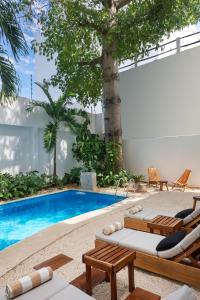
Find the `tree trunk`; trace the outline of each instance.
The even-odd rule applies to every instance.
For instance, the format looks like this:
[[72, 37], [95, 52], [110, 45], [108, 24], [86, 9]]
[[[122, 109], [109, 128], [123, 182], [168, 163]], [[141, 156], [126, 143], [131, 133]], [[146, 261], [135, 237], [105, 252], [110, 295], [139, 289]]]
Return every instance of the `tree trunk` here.
[[[121, 109], [120, 105], [121, 101], [119, 94], [119, 81], [118, 62], [114, 57], [114, 53], [116, 50], [116, 44], [114, 40], [110, 41], [106, 34], [103, 37], [102, 63], [103, 71], [103, 92], [104, 114], [105, 138], [108, 140], [112, 140], [117, 142], [122, 145], [122, 140], [121, 117]], [[115, 1], [111, 0], [109, 3], [109, 12], [112, 17], [117, 11]], [[120, 148], [119, 158], [116, 166], [118, 170], [123, 168], [122, 146]], [[115, 22], [113, 17], [109, 27], [115, 27]]]
[[57, 169], [56, 171], [57, 167], [56, 158], [57, 154], [56, 143], [55, 144], [54, 150], [53, 163], [53, 177], [56, 177], [57, 175]]

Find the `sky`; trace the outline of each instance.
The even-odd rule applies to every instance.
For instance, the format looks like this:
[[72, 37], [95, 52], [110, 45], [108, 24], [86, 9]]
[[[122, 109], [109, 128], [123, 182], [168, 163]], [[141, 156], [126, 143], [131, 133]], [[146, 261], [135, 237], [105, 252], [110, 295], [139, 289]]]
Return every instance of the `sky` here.
[[[38, 80], [37, 79], [35, 75], [35, 64], [36, 62], [35, 55], [31, 49], [31, 41], [34, 40], [38, 31], [37, 25], [22, 25], [23, 32], [29, 48], [29, 54], [25, 57], [21, 57], [20, 61], [17, 63], [13, 60], [10, 49], [7, 47], [9, 57], [15, 66], [19, 77], [21, 81], [21, 85], [20, 96], [26, 97], [30, 99], [31, 97], [31, 74], [32, 76], [32, 99], [35, 99], [36, 95], [35, 91], [35, 87], [34, 82]], [[177, 37], [178, 36], [182, 36], [198, 31], [200, 31], [200, 27], [198, 23], [197, 25], [194, 25], [190, 26], [181, 32], [177, 32], [172, 34], [169, 40], [171, 40]], [[51, 74], [45, 74], [45, 71], [46, 70], [42, 70], [42, 74], [41, 75], [45, 77], [45, 75], [49, 78]], [[198, 38], [200, 41], [200, 34], [195, 37], [195, 41]], [[191, 42], [191, 38], [190, 40], [187, 42]]]

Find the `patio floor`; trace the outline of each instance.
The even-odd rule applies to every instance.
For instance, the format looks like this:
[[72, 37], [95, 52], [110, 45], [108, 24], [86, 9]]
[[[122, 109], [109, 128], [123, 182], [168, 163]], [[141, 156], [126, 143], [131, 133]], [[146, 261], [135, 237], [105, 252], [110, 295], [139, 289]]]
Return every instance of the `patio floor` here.
[[[159, 212], [158, 210], [175, 212], [187, 208], [192, 207], [193, 199], [191, 198], [195, 195], [200, 194], [200, 191], [191, 191], [189, 190], [184, 193], [179, 191], [167, 192], [152, 191], [149, 193], [134, 195], [125, 202], [117, 204], [114, 209], [104, 210], [103, 214], [96, 215], [84, 221], [81, 226], [76, 226], [64, 235], [44, 248], [23, 261], [0, 278], [0, 285], [2, 286], [7, 282], [22, 276], [32, 271], [32, 267], [47, 259], [60, 253], [62, 253], [72, 258], [74, 260], [55, 271], [67, 281], [70, 281], [82, 273], [86, 269], [82, 263], [82, 254], [90, 249], [94, 246], [95, 233], [102, 230], [104, 225], [117, 220], [123, 220], [124, 209], [132, 206], [137, 200], [143, 207], [147, 207]], [[156, 275], [148, 272], [136, 269], [135, 274], [135, 280], [136, 286], [147, 289], [162, 296], [167, 295], [181, 285], [181, 284]], [[118, 299], [124, 299], [128, 294], [128, 281], [127, 270], [123, 270], [118, 273]], [[110, 299], [110, 292], [109, 283], [104, 283], [94, 288], [94, 296], [97, 300], [99, 299], [106, 300]], [[200, 290], [195, 289], [194, 292], [200, 300]], [[77, 220], [74, 220], [75, 223], [80, 221], [81, 217]]]

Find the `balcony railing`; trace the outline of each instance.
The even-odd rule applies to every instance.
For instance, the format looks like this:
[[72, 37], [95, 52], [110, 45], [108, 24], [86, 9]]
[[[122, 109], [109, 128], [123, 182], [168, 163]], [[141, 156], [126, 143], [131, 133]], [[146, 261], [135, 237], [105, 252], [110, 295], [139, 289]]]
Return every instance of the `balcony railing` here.
[[159, 58], [163, 58], [170, 55], [179, 53], [183, 51], [194, 47], [200, 45], [200, 32], [196, 32], [191, 34], [180, 37], [157, 46], [149, 49], [144, 56], [144, 54], [139, 54], [136, 59], [136, 56], [133, 62], [125, 64], [118, 69], [122, 70], [132, 68], [155, 60]]

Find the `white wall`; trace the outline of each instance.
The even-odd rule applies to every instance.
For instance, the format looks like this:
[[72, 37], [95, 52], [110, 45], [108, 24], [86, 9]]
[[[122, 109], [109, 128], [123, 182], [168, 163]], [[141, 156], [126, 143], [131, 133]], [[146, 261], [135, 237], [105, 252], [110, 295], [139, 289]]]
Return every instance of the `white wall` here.
[[152, 63], [141, 66], [137, 68], [120, 73], [120, 90], [122, 101], [122, 124], [124, 144], [125, 164], [131, 170], [146, 175], [148, 166], [153, 166], [158, 167], [162, 176], [170, 180], [176, 179], [185, 168], [192, 168], [191, 185], [200, 186], [200, 80], [199, 76], [200, 64], [200, 46]]
[[[43, 131], [45, 126], [49, 120], [47, 115], [43, 111], [38, 109], [35, 113], [28, 114], [25, 109], [29, 100], [21, 98], [8, 107], [0, 107], [0, 172], [8, 172], [12, 174], [16, 174], [21, 171], [22, 172], [33, 170], [37, 170], [41, 173], [45, 172], [51, 174], [53, 167], [53, 163], [52, 154], [47, 154], [44, 149], [43, 144]], [[57, 154], [57, 171], [58, 175], [62, 175], [66, 172], [78, 164], [73, 157], [71, 149], [76, 137], [66, 128], [61, 128], [59, 132], [57, 146], [58, 153]]]

